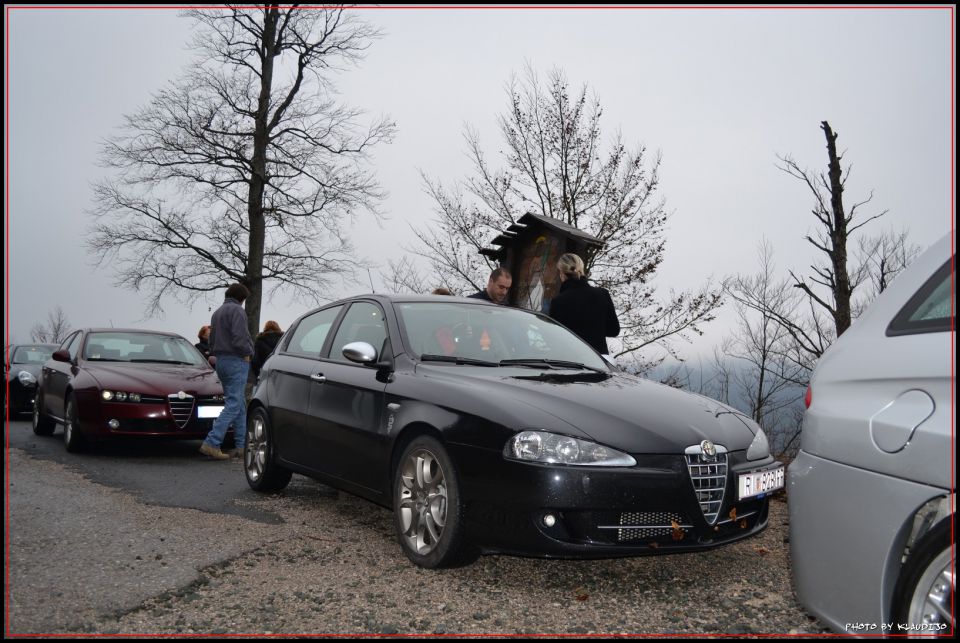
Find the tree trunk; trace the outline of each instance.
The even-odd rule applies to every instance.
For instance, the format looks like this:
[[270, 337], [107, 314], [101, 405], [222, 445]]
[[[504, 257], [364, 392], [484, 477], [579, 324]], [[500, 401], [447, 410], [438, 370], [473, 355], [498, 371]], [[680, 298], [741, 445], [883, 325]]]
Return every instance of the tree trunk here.
[[268, 125], [274, 63], [277, 22], [280, 15], [278, 8], [264, 8], [264, 26], [261, 46], [262, 66], [261, 84], [255, 126], [251, 164], [252, 168], [248, 201], [249, 241], [246, 285], [251, 292], [246, 304], [249, 329], [252, 337], [256, 337], [259, 327], [263, 289], [263, 253], [265, 242], [265, 219], [263, 209], [263, 198], [265, 185], [267, 149], [269, 138]]
[[833, 290], [835, 306], [833, 315], [838, 338], [851, 324], [851, 289], [847, 267], [847, 222], [842, 199], [843, 188], [841, 175], [842, 171], [835, 144], [837, 136], [832, 130], [827, 121], [823, 121], [821, 126], [825, 133], [829, 158], [829, 175], [833, 224], [831, 228], [831, 236], [832, 248], [830, 254], [835, 282]]

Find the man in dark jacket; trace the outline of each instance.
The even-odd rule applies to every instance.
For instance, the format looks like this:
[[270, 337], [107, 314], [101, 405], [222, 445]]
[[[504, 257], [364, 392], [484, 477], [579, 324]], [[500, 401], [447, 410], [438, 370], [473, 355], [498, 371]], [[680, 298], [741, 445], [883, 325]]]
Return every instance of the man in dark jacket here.
[[469, 298], [475, 298], [484, 300], [499, 304], [506, 304], [508, 292], [512, 284], [512, 277], [510, 272], [504, 268], [496, 268], [490, 275], [486, 288], [474, 294], [469, 296]]
[[[224, 389], [225, 405], [223, 410], [214, 422], [211, 430], [201, 445], [200, 453], [222, 460], [243, 455], [246, 425], [246, 409], [244, 389], [248, 377], [251, 358], [254, 352], [253, 342], [248, 329], [247, 315], [242, 305], [249, 295], [248, 289], [240, 283], [233, 283], [226, 291], [224, 304], [212, 315], [209, 344], [211, 353], [216, 359], [215, 369]], [[234, 449], [228, 454], [221, 452], [221, 446], [230, 425], [234, 427]]]

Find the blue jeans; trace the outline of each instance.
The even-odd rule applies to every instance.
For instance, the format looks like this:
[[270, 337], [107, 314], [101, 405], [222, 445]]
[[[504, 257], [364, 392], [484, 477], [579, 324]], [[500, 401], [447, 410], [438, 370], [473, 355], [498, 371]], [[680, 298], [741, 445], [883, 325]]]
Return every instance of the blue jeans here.
[[231, 356], [218, 356], [216, 362], [215, 369], [223, 388], [225, 397], [225, 405], [223, 410], [215, 420], [212, 428], [204, 441], [211, 446], [220, 449], [229, 426], [234, 426], [234, 436], [235, 448], [243, 448], [245, 443], [246, 417], [245, 387], [248, 377], [250, 363], [239, 357]]

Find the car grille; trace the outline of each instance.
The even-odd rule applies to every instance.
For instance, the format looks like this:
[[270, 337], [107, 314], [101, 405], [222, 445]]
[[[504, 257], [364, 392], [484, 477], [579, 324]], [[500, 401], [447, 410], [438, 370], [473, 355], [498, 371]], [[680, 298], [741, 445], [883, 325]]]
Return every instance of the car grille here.
[[682, 514], [674, 512], [661, 512], [623, 512], [620, 517], [620, 526], [617, 530], [617, 542], [628, 542], [643, 539], [656, 538], [666, 536], [672, 536], [677, 529], [690, 529], [691, 525], [687, 523], [686, 517]]
[[161, 404], [167, 401], [164, 398], [144, 395], [141, 395], [140, 400], [141, 403], [146, 403]]
[[685, 457], [693, 488], [705, 519], [710, 525], [714, 525], [723, 504], [728, 475], [727, 449], [719, 445], [715, 445], [716, 455], [712, 457], [704, 453], [701, 444], [686, 448]]
[[178, 428], [184, 428], [192, 416], [195, 402], [195, 398], [191, 395], [182, 395], [178, 393], [168, 395], [168, 400], [171, 414]]

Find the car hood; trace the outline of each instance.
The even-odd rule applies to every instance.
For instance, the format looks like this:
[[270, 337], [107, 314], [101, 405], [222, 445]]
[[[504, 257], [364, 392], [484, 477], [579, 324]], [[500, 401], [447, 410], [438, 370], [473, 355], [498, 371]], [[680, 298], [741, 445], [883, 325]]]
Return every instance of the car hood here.
[[145, 394], [152, 394], [164, 396], [181, 391], [196, 395], [212, 395], [222, 393], [222, 387], [214, 371], [208, 368], [187, 366], [139, 363], [110, 363], [93, 366], [87, 365], [86, 370], [103, 388]]
[[[417, 371], [420, 375], [441, 380], [460, 389], [458, 398], [474, 409], [480, 401], [488, 413], [494, 408], [500, 422], [517, 429], [539, 429], [575, 435], [580, 434], [597, 442], [631, 453], [663, 454], [683, 452], [685, 448], [709, 440], [732, 451], [748, 449], [758, 427], [752, 420], [738, 411], [715, 400], [623, 373], [601, 374], [573, 371], [539, 371], [523, 368], [493, 368], [420, 364]], [[537, 423], [550, 426], [531, 426], [531, 415], [537, 418]], [[543, 412], [531, 414], [531, 407]], [[444, 403], [449, 407], [451, 400], [447, 398]]]

